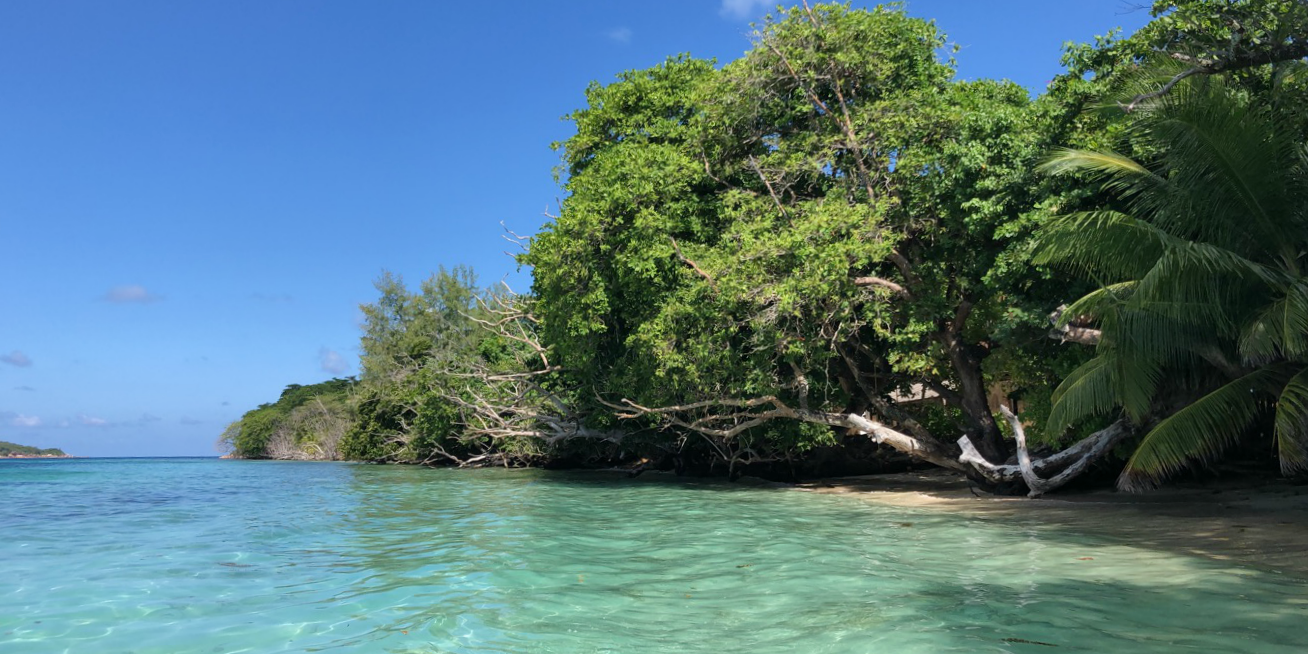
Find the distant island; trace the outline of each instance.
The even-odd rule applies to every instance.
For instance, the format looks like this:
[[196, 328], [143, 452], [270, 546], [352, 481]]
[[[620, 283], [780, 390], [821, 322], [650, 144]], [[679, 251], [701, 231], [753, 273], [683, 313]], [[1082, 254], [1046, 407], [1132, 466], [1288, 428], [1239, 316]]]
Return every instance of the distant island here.
[[0, 441], [0, 458], [66, 458], [70, 456], [58, 448], [42, 449], [30, 446], [22, 445], [4, 441]]

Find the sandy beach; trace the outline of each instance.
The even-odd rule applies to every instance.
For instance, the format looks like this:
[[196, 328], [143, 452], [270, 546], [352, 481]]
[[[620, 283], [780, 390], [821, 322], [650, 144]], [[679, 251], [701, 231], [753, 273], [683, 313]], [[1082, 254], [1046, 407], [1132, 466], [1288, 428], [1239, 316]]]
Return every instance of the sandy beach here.
[[922, 472], [826, 479], [795, 485], [798, 490], [854, 496], [866, 501], [900, 506], [966, 513], [1020, 526], [1061, 526], [1128, 540], [1139, 546], [1182, 552], [1308, 578], [1308, 486], [1298, 486], [1283, 480], [1239, 480], [1176, 484], [1147, 494], [1132, 494], [1108, 490], [1059, 494], [1037, 499], [994, 496], [977, 490], [962, 477], [943, 471]]

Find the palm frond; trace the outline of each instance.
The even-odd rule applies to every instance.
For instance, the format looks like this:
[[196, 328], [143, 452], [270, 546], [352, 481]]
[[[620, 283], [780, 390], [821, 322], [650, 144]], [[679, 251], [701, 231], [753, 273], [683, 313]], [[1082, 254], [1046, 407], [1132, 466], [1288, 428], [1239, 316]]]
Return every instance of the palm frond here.
[[[1197, 348], [1211, 342], [1218, 333], [1213, 323], [1194, 319], [1178, 320], [1153, 303], [1145, 306], [1143, 310], [1128, 305], [1117, 310], [1113, 321], [1104, 321], [1113, 328], [1106, 330], [1101, 342], [1104, 346], [1114, 348], [1123, 359], [1152, 361], [1157, 366], [1188, 363], [1193, 360], [1193, 354]], [[1201, 317], [1212, 310], [1204, 304], [1192, 307]], [[1169, 311], [1178, 309], [1173, 306], [1168, 306]]]
[[1308, 282], [1299, 281], [1288, 288], [1284, 294], [1256, 314], [1243, 329], [1239, 343], [1239, 352], [1246, 362], [1259, 365], [1271, 362], [1280, 358], [1301, 359], [1308, 356]]
[[1155, 394], [1163, 375], [1163, 360], [1152, 352], [1145, 350], [1134, 352], [1118, 349], [1111, 357], [1112, 386], [1117, 402], [1134, 422], [1141, 423], [1150, 412]]
[[1087, 317], [1093, 319], [1100, 318], [1110, 311], [1119, 307], [1131, 297], [1137, 284], [1137, 281], [1126, 281], [1105, 286], [1089, 293], [1075, 301], [1063, 310], [1056, 323], [1055, 327], [1064, 327], [1074, 320]]
[[1283, 85], [1295, 83], [1301, 80], [1308, 75], [1308, 64], [1300, 60], [1294, 60], [1281, 63], [1278, 68], [1275, 75], [1275, 83], [1279, 85]]
[[1055, 149], [1036, 169], [1041, 172], [1054, 176], [1080, 173], [1102, 181], [1103, 188], [1124, 199], [1139, 197], [1172, 196], [1177, 194], [1167, 178], [1157, 174], [1131, 158], [1115, 152], [1105, 151], [1064, 149]]
[[1180, 196], [1141, 195], [1132, 211], [1149, 216], [1152, 223], [1179, 237], [1210, 243], [1218, 243], [1248, 256], [1279, 251], [1294, 237], [1283, 232], [1283, 213], [1296, 202], [1286, 191], [1286, 169], [1292, 165], [1298, 143], [1295, 130], [1278, 128], [1268, 111], [1251, 105], [1237, 93], [1229, 92], [1218, 79], [1203, 85], [1196, 85], [1168, 101], [1167, 109], [1147, 121], [1147, 137], [1165, 152], [1159, 167]]
[[1169, 237], [1155, 227], [1121, 213], [1112, 211], [1095, 211], [1066, 214], [1049, 219], [1037, 235], [1033, 260], [1038, 264], [1050, 264], [1070, 269], [1084, 276], [1104, 278], [1110, 282], [1138, 279], [1146, 273], [1163, 253]]
[[[1308, 147], [1303, 144], [1300, 115], [1267, 102], [1257, 103], [1219, 77], [1188, 80], [1140, 105], [1127, 132], [1136, 150], [1150, 155], [1139, 162], [1114, 152], [1056, 151], [1040, 168], [1048, 174], [1081, 174], [1101, 180], [1124, 210], [1073, 214], [1049, 220], [1036, 236], [1035, 262], [1052, 264], [1098, 281], [1105, 287], [1082, 298], [1064, 312], [1063, 321], [1093, 316], [1102, 334], [1095, 359], [1073, 372], [1056, 392], [1049, 426], [1058, 430], [1084, 417], [1120, 407], [1137, 422], [1145, 420], [1160, 407], [1158, 389], [1197, 392], [1210, 387], [1215, 369], [1226, 375], [1240, 375], [1232, 354], [1259, 368], [1202, 395], [1156, 425], [1140, 444], [1119, 481], [1125, 489], [1145, 488], [1188, 465], [1216, 457], [1275, 403], [1277, 436], [1284, 471], [1308, 469], [1308, 279], [1301, 273], [1308, 244]], [[1176, 62], [1160, 61], [1162, 67], [1119, 78], [1157, 88], [1157, 75], [1175, 75]], [[1185, 398], [1168, 396], [1168, 404]]]
[[1255, 298], [1258, 289], [1281, 280], [1281, 276], [1275, 271], [1222, 248], [1206, 244], [1167, 239], [1165, 252], [1141, 279], [1130, 304], [1135, 308], [1155, 312], [1181, 322], [1216, 322], [1223, 331], [1231, 333], [1250, 307], [1242, 306], [1249, 300]]
[[1281, 469], [1283, 474], [1291, 474], [1298, 471], [1308, 470], [1308, 367], [1303, 367], [1284, 386], [1277, 401], [1275, 421], [1275, 432]]
[[1051, 397], [1052, 407], [1047, 423], [1047, 430], [1052, 435], [1060, 435], [1077, 422], [1091, 416], [1109, 414], [1117, 405], [1117, 399], [1113, 389], [1111, 355], [1102, 355], [1089, 360], [1070, 373], [1054, 391]]
[[1042, 173], [1052, 175], [1062, 175], [1080, 172], [1087, 172], [1103, 175], [1151, 175], [1149, 171], [1131, 158], [1114, 152], [1082, 150], [1063, 148], [1057, 148], [1050, 155], [1038, 165], [1037, 170]]
[[1137, 448], [1118, 480], [1118, 486], [1124, 490], [1139, 491], [1154, 487], [1161, 480], [1195, 462], [1212, 460], [1237, 439], [1251, 424], [1270, 399], [1276, 381], [1285, 377], [1280, 368], [1270, 367], [1258, 370], [1226, 384], [1191, 403], [1162, 421], [1147, 434]]

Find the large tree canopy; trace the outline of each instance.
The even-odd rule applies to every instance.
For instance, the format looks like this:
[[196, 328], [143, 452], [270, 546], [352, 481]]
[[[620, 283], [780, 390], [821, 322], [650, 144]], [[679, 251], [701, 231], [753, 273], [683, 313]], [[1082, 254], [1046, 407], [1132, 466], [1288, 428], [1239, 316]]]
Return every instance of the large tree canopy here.
[[[1042, 324], [1054, 290], [1028, 270], [1026, 238], [1040, 214], [1033, 165], [1068, 122], [1011, 83], [954, 81], [952, 69], [936, 57], [943, 38], [932, 25], [890, 7], [858, 12], [836, 4], [793, 9], [760, 26], [747, 56], [716, 71], [708, 62], [679, 58], [588, 91], [589, 106], [573, 115], [578, 135], [563, 144], [569, 194], [558, 215], [533, 242], [521, 262], [532, 265], [542, 334], [562, 368], [587, 386], [577, 400], [625, 407], [624, 415], [659, 415], [706, 437], [718, 451], [749, 460], [774, 456], [830, 436], [826, 428], [805, 427], [796, 410], [817, 412], [809, 422], [844, 424], [827, 414], [868, 415], [913, 435], [918, 446], [948, 454], [961, 432], [992, 462], [1007, 455], [986, 391], [1034, 359], [1015, 352], [1047, 350]], [[922, 390], [946, 400], [946, 407], [902, 408], [892, 398]], [[675, 415], [648, 408], [695, 405]]]

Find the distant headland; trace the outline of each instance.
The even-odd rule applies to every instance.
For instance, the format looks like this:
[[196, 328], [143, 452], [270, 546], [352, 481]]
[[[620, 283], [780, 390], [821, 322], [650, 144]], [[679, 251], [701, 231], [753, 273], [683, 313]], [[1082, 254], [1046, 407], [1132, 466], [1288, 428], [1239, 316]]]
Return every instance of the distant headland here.
[[0, 458], [68, 458], [71, 456], [57, 448], [42, 449], [34, 447], [22, 445], [4, 441], [0, 441]]

